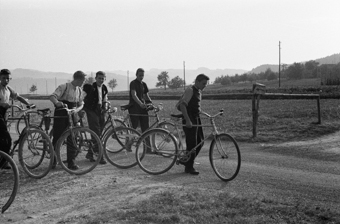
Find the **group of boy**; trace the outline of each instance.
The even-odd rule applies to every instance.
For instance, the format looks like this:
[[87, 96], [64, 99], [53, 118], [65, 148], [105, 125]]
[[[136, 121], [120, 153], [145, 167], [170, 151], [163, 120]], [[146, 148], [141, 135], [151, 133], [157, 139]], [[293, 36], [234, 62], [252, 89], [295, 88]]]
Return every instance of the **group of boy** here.
[[[104, 82], [106, 78], [105, 72], [101, 71], [97, 72], [95, 78], [96, 82], [92, 84], [84, 84], [86, 79], [86, 74], [81, 71], [76, 71], [73, 75], [73, 81], [59, 85], [49, 98], [55, 107], [53, 127], [53, 145], [55, 146], [57, 141], [68, 126], [68, 118], [66, 118], [67, 112], [62, 109], [66, 105], [70, 108], [83, 108], [86, 113], [89, 127], [92, 131], [93, 130], [99, 137], [104, 127], [105, 118], [104, 109], [105, 105], [108, 101], [108, 90]], [[186, 137], [187, 152], [193, 149], [203, 138], [203, 132], [200, 118], [202, 91], [207, 85], [209, 77], [203, 74], [199, 74], [195, 80], [195, 84], [186, 89], [180, 100], [176, 106], [182, 113], [184, 118], [183, 123], [183, 127]], [[149, 128], [149, 120], [147, 108], [147, 104], [152, 103], [147, 85], [143, 80], [145, 71], [139, 67], [136, 72], [136, 79], [130, 82], [129, 103], [129, 113], [134, 115], [130, 116], [132, 128], [136, 128], [140, 125], [142, 133]], [[10, 151], [11, 143], [11, 138], [7, 129], [5, 116], [6, 110], [10, 107], [9, 100], [11, 98], [16, 99], [29, 106], [29, 102], [18, 94], [8, 85], [11, 73], [8, 69], [3, 69], [0, 76], [1, 80], [0, 91], [0, 140], [1, 150], [7, 153]], [[185, 172], [194, 175], [200, 174], [194, 167], [194, 161], [203, 145], [200, 145], [191, 156], [188, 162], [180, 164], [185, 165]], [[76, 150], [71, 144], [67, 144], [67, 160], [68, 168], [74, 170], [80, 169], [75, 162]], [[91, 162], [95, 161], [90, 151], [86, 156]], [[101, 158], [100, 164], [106, 164], [105, 158]], [[56, 160], [53, 166], [56, 167]]]

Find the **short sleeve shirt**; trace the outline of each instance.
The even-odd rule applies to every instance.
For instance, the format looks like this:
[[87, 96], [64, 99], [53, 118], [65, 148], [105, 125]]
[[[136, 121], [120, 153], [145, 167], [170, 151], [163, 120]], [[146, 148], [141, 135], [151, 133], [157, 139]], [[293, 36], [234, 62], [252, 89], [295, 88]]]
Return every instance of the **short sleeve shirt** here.
[[144, 102], [144, 97], [143, 99], [144, 94], [148, 93], [149, 91], [147, 86], [146, 83], [138, 81], [136, 78], [135, 80], [131, 81], [130, 86], [130, 104], [137, 104], [132, 97], [131, 91], [133, 90], [137, 93], [136, 94], [140, 101]]
[[6, 86], [0, 85], [0, 103], [8, 103], [10, 102], [10, 98], [15, 99], [19, 96], [19, 94], [15, 92], [16, 91], [9, 86]]
[[58, 86], [56, 90], [51, 94], [51, 96], [55, 96], [58, 100], [59, 101], [66, 101], [70, 102], [83, 104], [83, 96], [84, 94], [81, 88], [77, 86], [75, 86], [71, 83], [66, 83]]

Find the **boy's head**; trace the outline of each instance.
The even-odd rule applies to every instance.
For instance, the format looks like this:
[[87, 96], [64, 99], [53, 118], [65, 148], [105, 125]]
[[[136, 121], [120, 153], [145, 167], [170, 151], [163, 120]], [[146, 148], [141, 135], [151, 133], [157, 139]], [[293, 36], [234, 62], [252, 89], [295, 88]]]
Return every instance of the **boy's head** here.
[[7, 69], [2, 69], [0, 72], [0, 79], [1, 85], [6, 86], [7, 86], [11, 78], [11, 76], [10, 78], [11, 72]]
[[73, 83], [77, 86], [82, 86], [84, 84], [85, 80], [85, 78], [86, 74], [84, 72], [80, 71], [76, 71], [73, 76]]
[[95, 79], [98, 86], [102, 86], [102, 85], [104, 82], [106, 78], [106, 76], [105, 72], [101, 71], [98, 71], [96, 74]]
[[207, 86], [209, 79], [209, 77], [204, 74], [200, 74], [196, 77], [195, 81], [195, 85], [198, 89], [202, 90]]
[[140, 68], [138, 68], [136, 72], [136, 74], [137, 80], [142, 81], [144, 77], [144, 71], [145, 73], [144, 69]]

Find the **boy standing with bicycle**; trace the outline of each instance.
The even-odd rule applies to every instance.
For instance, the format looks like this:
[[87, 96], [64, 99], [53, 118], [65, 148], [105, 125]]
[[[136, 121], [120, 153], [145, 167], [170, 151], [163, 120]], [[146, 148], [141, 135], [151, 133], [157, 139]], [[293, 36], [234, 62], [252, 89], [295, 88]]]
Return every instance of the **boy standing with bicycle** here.
[[[89, 128], [93, 131], [100, 137], [104, 127], [105, 119], [105, 115], [103, 111], [103, 106], [104, 108], [107, 101], [108, 103], [108, 90], [105, 84], [103, 84], [106, 78], [106, 74], [102, 71], [97, 71], [95, 78], [96, 82], [92, 84], [85, 84], [83, 88], [84, 92], [84, 109], [86, 113], [89, 126]], [[86, 158], [93, 162], [95, 161], [92, 150], [87, 152]], [[100, 164], [105, 164], [107, 163], [105, 159], [101, 157]]]
[[[53, 103], [55, 107], [54, 116], [53, 129], [53, 139], [52, 143], [54, 147], [55, 147], [58, 140], [69, 125], [69, 121], [67, 115], [67, 111], [62, 109], [66, 104], [70, 108], [81, 107], [83, 106], [82, 91], [81, 87], [84, 83], [86, 74], [82, 71], [78, 71], [73, 74], [73, 79], [70, 83], [60, 84], [57, 88], [52, 94], [49, 99]], [[80, 167], [75, 163], [76, 153], [76, 149], [72, 143], [72, 139], [68, 139], [69, 143], [67, 146], [67, 158], [68, 168], [72, 170], [76, 170]], [[58, 161], [54, 160], [53, 168], [55, 168], [57, 162]]]
[[[5, 152], [8, 154], [10, 150], [12, 142], [12, 140], [9, 131], [7, 130], [6, 119], [6, 114], [7, 110], [10, 106], [9, 101], [10, 103], [10, 98], [18, 100], [26, 105], [29, 105], [29, 102], [17, 93], [9, 86], [8, 87], [9, 82], [11, 79], [10, 74], [11, 76], [11, 72], [7, 69], [2, 69], [0, 72], [0, 144], [1, 148], [0, 150]], [[9, 169], [11, 167], [6, 164], [1, 164], [1, 160], [0, 162], [0, 168]]]
[[[176, 108], [181, 111], [184, 117], [183, 122], [184, 125], [183, 128], [186, 138], [186, 151], [190, 151], [198, 145], [204, 138], [203, 131], [202, 127], [197, 127], [201, 125], [201, 121], [200, 117], [201, 107], [202, 92], [207, 85], [209, 77], [204, 74], [199, 74], [195, 80], [195, 84], [189, 88], [186, 89], [183, 95], [180, 100], [176, 105]], [[204, 144], [202, 144], [196, 148], [196, 153], [191, 155], [189, 160], [185, 163], [180, 163], [185, 166], [185, 172], [193, 175], [197, 175], [200, 173], [193, 167], [194, 161]]]

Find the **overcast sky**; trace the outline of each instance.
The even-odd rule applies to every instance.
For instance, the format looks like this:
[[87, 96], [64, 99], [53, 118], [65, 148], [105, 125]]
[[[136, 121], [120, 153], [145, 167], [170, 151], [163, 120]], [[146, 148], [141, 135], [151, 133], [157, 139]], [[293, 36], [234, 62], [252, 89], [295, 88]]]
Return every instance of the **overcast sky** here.
[[22, 68], [59, 72], [73, 72], [77, 70], [89, 71], [136, 70], [139, 66], [147, 70], [152, 68], [167, 69], [183, 68], [183, 60], [187, 69], [196, 69], [203, 66], [212, 69], [241, 69], [250, 70], [262, 64], [279, 64], [279, 41], [281, 41], [281, 63], [291, 63], [320, 58], [340, 52], [340, 0], [166, 0], [0, 0], [0, 67], [9, 69]]

